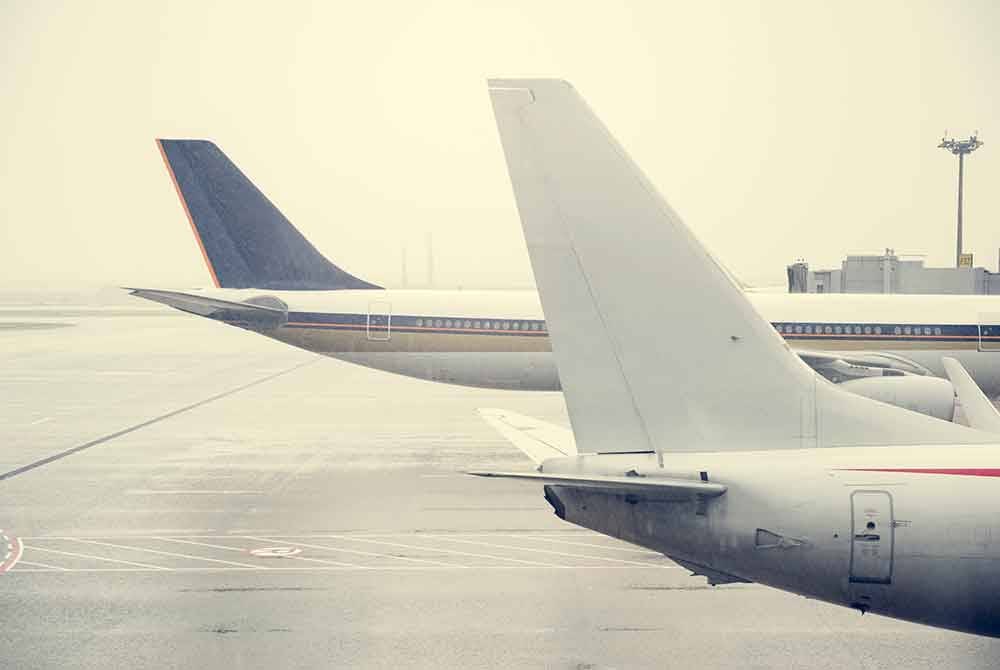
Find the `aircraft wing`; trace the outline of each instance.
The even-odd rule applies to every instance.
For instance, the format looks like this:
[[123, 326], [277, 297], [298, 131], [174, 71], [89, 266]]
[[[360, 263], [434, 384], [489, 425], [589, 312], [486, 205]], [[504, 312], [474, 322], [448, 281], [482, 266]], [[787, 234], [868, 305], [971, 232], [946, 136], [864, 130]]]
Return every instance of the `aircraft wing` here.
[[273, 328], [282, 325], [287, 319], [287, 309], [280, 308], [274, 299], [275, 305], [256, 304], [249, 302], [236, 302], [181, 292], [157, 289], [127, 288], [132, 295], [170, 306], [178, 310], [221, 321], [234, 325], [257, 329]]
[[539, 464], [550, 458], [573, 456], [577, 453], [574, 436], [570, 429], [502, 409], [479, 409], [478, 412], [487, 423], [529, 457], [534, 463]]
[[582, 488], [595, 489], [608, 493], [630, 495], [635, 495], [647, 500], [677, 501], [688, 500], [699, 497], [715, 497], [723, 495], [727, 489], [726, 485], [694, 479], [668, 478], [642, 476], [609, 476], [589, 474], [553, 474], [537, 472], [497, 472], [473, 471], [468, 473], [474, 476], [523, 480], [538, 483]]

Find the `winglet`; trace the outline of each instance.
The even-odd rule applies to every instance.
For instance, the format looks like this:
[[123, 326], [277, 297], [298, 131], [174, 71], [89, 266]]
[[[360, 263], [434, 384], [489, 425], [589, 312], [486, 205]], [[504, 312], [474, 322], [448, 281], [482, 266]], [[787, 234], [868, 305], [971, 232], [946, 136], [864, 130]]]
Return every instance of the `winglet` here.
[[1000, 433], [1000, 413], [997, 409], [972, 378], [958, 360], [950, 357], [943, 357], [942, 362], [949, 378], [955, 388], [957, 396], [970, 427], [994, 433]]

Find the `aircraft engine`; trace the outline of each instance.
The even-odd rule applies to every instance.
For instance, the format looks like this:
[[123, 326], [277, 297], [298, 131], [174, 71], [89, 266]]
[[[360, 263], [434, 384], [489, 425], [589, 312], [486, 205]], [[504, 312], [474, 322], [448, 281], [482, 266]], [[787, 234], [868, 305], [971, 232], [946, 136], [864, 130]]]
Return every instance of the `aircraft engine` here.
[[954, 388], [950, 381], [938, 377], [915, 375], [902, 375], [861, 378], [843, 382], [838, 386], [859, 395], [952, 422], [955, 414], [955, 397]]

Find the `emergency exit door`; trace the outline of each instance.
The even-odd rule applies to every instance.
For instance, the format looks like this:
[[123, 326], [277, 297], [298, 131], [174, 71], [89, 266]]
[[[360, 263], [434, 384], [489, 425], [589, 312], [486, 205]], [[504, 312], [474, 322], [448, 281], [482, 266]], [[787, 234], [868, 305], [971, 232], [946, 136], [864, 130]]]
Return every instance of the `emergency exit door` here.
[[367, 339], [377, 341], [388, 341], [391, 337], [391, 304], [387, 301], [377, 300], [369, 302], [369, 310], [367, 318]]
[[883, 491], [856, 491], [851, 495], [852, 525], [852, 545], [850, 571], [850, 581], [855, 583], [890, 584], [892, 579], [894, 530], [891, 494]]

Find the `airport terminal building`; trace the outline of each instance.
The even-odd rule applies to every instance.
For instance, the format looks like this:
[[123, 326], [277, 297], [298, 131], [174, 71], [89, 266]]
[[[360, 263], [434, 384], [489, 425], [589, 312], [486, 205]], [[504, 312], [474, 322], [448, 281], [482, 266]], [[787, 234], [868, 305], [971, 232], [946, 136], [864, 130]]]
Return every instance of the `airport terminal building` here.
[[886, 249], [885, 254], [865, 255], [848, 255], [839, 269], [810, 270], [807, 262], [801, 260], [787, 266], [788, 287], [789, 293], [853, 293], [876, 294], [959, 294], [1000, 295], [1000, 273], [994, 273], [982, 267], [972, 267], [971, 254], [967, 256], [968, 265], [956, 268], [926, 268], [923, 259], [900, 257], [891, 249]]

